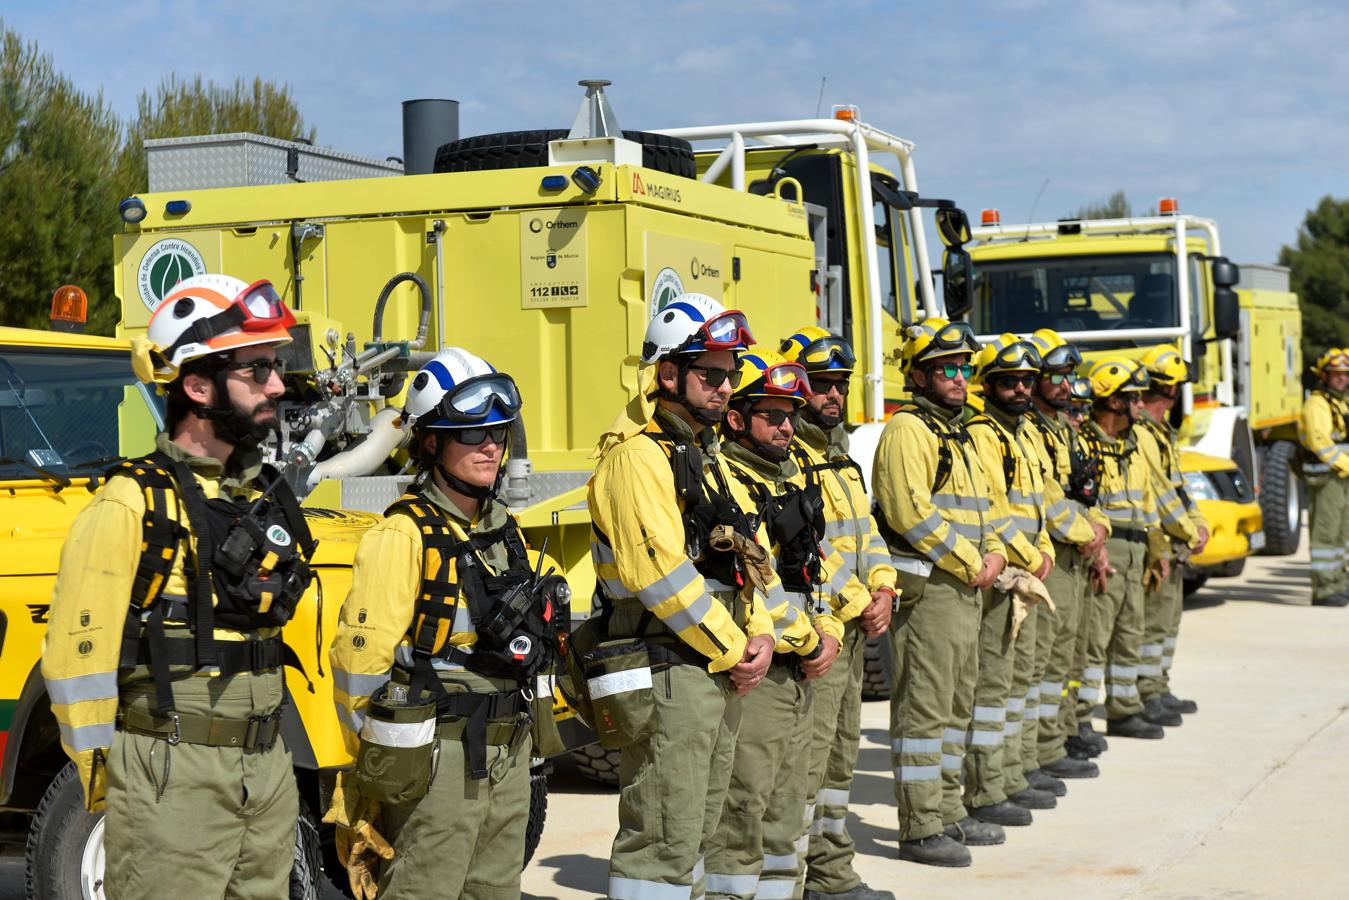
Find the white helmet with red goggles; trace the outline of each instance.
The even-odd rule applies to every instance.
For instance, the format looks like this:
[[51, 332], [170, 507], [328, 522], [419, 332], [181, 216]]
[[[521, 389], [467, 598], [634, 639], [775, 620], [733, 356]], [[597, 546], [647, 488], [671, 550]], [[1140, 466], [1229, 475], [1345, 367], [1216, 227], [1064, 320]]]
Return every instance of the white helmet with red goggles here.
[[139, 341], [133, 353], [138, 375], [147, 382], [166, 383], [176, 378], [180, 367], [191, 360], [248, 346], [285, 344], [291, 341], [288, 329], [295, 324], [294, 316], [284, 303], [270, 281], [262, 280], [249, 284], [239, 279], [219, 274], [205, 274], [186, 279], [174, 287], [152, 314], [144, 341]]
[[679, 354], [692, 354], [720, 350], [743, 350], [755, 343], [744, 314], [737, 310], [727, 310], [715, 299], [701, 293], [683, 293], [657, 312], [649, 324], [645, 335], [641, 357], [643, 363], [652, 363], [664, 358]]

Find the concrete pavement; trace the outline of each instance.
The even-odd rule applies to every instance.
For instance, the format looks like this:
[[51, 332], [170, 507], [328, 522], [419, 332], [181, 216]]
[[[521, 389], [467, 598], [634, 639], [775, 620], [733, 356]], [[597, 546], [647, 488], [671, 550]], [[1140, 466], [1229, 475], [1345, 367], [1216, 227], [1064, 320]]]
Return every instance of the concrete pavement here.
[[[1258, 897], [1342, 895], [1349, 880], [1349, 853], [1343, 849], [1344, 824], [1349, 821], [1349, 779], [1342, 775], [1349, 748], [1349, 609], [1310, 608], [1305, 548], [1300, 557], [1250, 560], [1242, 578], [1213, 580], [1187, 606], [1172, 680], [1177, 694], [1197, 700], [1201, 709], [1160, 741], [1112, 740], [1099, 779], [1073, 782], [1057, 810], [1038, 812], [1033, 827], [1009, 830], [1005, 846], [973, 849], [974, 866], [961, 870], [941, 870], [899, 862], [888, 747], [888, 706], [881, 701], [864, 705], [862, 748], [848, 826], [860, 849], [856, 868], [870, 884], [910, 896], [958, 895], [964, 897]], [[548, 822], [541, 846], [523, 880], [527, 898], [600, 897], [605, 889], [608, 848], [616, 827], [616, 797], [587, 784], [564, 764], [553, 777]]]

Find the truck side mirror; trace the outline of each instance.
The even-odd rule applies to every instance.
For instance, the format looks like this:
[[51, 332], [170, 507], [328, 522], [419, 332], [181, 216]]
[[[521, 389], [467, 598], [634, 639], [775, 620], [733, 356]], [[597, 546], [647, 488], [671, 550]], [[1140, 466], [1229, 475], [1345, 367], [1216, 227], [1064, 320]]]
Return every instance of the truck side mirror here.
[[[1237, 337], [1241, 329], [1239, 300], [1236, 291], [1229, 286], [1219, 286], [1215, 284], [1214, 295], [1213, 319], [1215, 336], [1220, 339]], [[1217, 273], [1215, 265], [1215, 283]]]
[[1211, 268], [1213, 284], [1217, 287], [1230, 288], [1236, 286], [1240, 279], [1240, 267], [1224, 257], [1217, 257], [1212, 259]]
[[968, 313], [973, 305], [973, 270], [971, 257], [967, 251], [958, 245], [948, 247], [943, 254], [943, 290], [947, 319], [954, 320]]
[[938, 208], [934, 214], [940, 238], [946, 247], [959, 247], [971, 241], [971, 231], [967, 215], [961, 208]]

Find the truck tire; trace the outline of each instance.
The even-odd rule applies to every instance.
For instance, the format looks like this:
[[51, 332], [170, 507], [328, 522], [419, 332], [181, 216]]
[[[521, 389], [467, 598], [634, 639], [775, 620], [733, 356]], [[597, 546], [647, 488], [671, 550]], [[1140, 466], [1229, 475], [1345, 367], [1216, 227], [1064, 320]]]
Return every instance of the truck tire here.
[[[25, 848], [25, 872], [26, 896], [35, 900], [104, 900], [103, 814], [89, 814], [84, 808], [83, 792], [74, 763], [69, 763], [61, 770], [48, 787], [33, 818]], [[289, 895], [290, 900], [318, 900], [323, 879], [317, 820], [302, 800], [297, 823], [294, 858]]]
[[585, 746], [572, 751], [572, 757], [582, 775], [591, 781], [608, 786], [616, 786], [620, 783], [618, 775], [619, 769], [620, 751], [616, 749], [606, 749], [597, 743]]
[[548, 786], [546, 773], [532, 771], [530, 777], [530, 806], [525, 841], [524, 864], [528, 865], [540, 842], [546, 821], [548, 801]]
[[876, 638], [870, 638], [865, 641], [863, 648], [864, 657], [863, 666], [862, 696], [864, 700], [881, 700], [890, 698], [893, 680], [893, 653], [888, 634], [884, 634]]
[[1298, 478], [1292, 468], [1301, 449], [1291, 441], [1278, 441], [1271, 445], [1264, 457], [1259, 498], [1264, 523], [1265, 547], [1260, 551], [1262, 555], [1284, 556], [1296, 553], [1300, 543], [1301, 529], [1302, 497]]
[[1186, 575], [1183, 579], [1183, 596], [1188, 597], [1195, 593], [1203, 587], [1210, 576], [1206, 573], [1198, 573], [1191, 575]]
[[[548, 166], [548, 142], [566, 137], [568, 132], [563, 129], [495, 133], [470, 137], [442, 145], [437, 151], [432, 171], [439, 173], [512, 169]], [[696, 166], [691, 145], [687, 141], [659, 134], [636, 131], [623, 131], [624, 137], [643, 145], [643, 167], [687, 178], [696, 178]]]

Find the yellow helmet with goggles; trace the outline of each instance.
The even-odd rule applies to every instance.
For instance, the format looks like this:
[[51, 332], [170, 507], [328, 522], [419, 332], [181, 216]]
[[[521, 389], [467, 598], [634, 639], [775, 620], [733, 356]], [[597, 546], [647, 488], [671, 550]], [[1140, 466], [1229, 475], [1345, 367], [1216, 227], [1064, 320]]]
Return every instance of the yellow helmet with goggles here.
[[1032, 342], [1020, 339], [1013, 333], [1004, 333], [993, 341], [985, 345], [975, 358], [976, 378], [983, 382], [1002, 374], [1037, 372], [1042, 368], [1042, 360], [1039, 350]]
[[904, 332], [906, 339], [901, 352], [901, 365], [904, 371], [911, 371], [915, 365], [946, 356], [977, 353], [981, 347], [968, 324], [961, 322], [953, 322], [937, 317], [931, 317], [906, 328]]
[[801, 329], [781, 342], [780, 353], [786, 360], [800, 363], [810, 373], [829, 371], [852, 372], [856, 364], [855, 352], [849, 342], [818, 326], [812, 325]]
[[1137, 361], [1124, 357], [1114, 357], [1101, 360], [1091, 368], [1089, 375], [1095, 400], [1102, 400], [1119, 393], [1140, 392], [1146, 389], [1150, 382], [1148, 370]]
[[1044, 370], [1073, 369], [1082, 364], [1082, 357], [1076, 345], [1067, 341], [1053, 329], [1041, 328], [1034, 332], [1029, 340], [1040, 352]]
[[1349, 371], [1349, 350], [1338, 348], [1330, 348], [1323, 353], [1312, 366], [1313, 373], [1322, 378], [1327, 372], [1336, 371]]
[[1161, 344], [1150, 348], [1141, 358], [1142, 365], [1147, 369], [1152, 383], [1167, 386], [1180, 385], [1190, 380], [1189, 367], [1174, 345]]
[[749, 400], [756, 398], [772, 398], [787, 399], [797, 406], [804, 406], [812, 394], [806, 369], [798, 362], [788, 360], [778, 353], [766, 347], [752, 346], [740, 357], [740, 382], [732, 396], [732, 401]]

